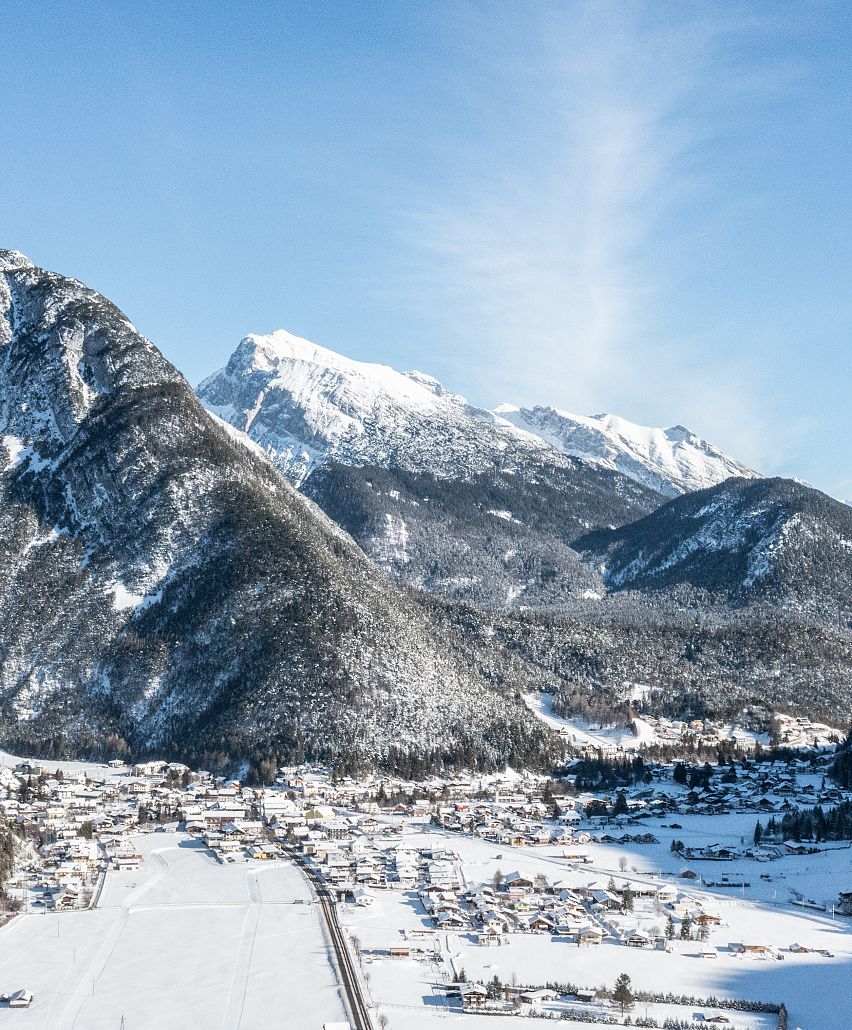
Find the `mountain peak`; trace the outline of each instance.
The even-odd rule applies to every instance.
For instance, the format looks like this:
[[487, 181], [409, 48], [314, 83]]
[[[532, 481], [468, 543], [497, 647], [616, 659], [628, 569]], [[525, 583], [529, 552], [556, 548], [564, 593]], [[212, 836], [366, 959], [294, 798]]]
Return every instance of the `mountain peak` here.
[[298, 484], [327, 458], [353, 465], [397, 465], [417, 472], [428, 471], [442, 479], [504, 465], [510, 452], [518, 451], [513, 461], [545, 460], [560, 467], [575, 458], [624, 475], [666, 498], [711, 486], [733, 476], [754, 478], [757, 474], [679, 424], [667, 429], [643, 426], [611, 413], [582, 417], [549, 405], [524, 408], [505, 403], [490, 411], [474, 407], [431, 376], [419, 371], [399, 372], [387, 365], [354, 360], [281, 329], [269, 334], [247, 334], [224, 369], [200, 383], [198, 393], [205, 405], [275, 454], [279, 467]]
[[[391, 764], [400, 754], [476, 756], [495, 767], [526, 760], [520, 746], [548, 747], [546, 737], [518, 701], [470, 666], [469, 647], [434, 620], [430, 606], [394, 588], [317, 509], [207, 415], [175, 368], [104, 298], [75, 280], [39, 269], [17, 277], [13, 310], [4, 302], [13, 291], [0, 276], [0, 537], [0, 664], [2, 740], [29, 753], [53, 749], [59, 731], [65, 747], [83, 751], [119, 732], [133, 748], [179, 756], [219, 753], [222, 766], [267, 755], [333, 762], [346, 755]], [[278, 335], [276, 346], [297, 346]]]
[[35, 267], [33, 262], [20, 252], [12, 249], [4, 249], [0, 248], [0, 272], [5, 272], [18, 269], [29, 268]]
[[279, 329], [267, 334], [249, 333], [241, 342], [240, 347], [250, 350], [260, 358], [276, 362], [285, 361], [302, 361], [327, 367], [339, 367], [346, 359], [332, 351], [283, 329]]
[[277, 464], [297, 484], [326, 458], [352, 464], [384, 464], [389, 461], [404, 467], [428, 467], [438, 476], [454, 473], [460, 465], [480, 467], [490, 459], [495, 420], [489, 412], [471, 408], [464, 399], [448, 391], [437, 379], [418, 371], [400, 372], [386, 365], [352, 359], [282, 330], [266, 335], [252, 333], [243, 339], [225, 368], [201, 383], [197, 392], [207, 408], [237, 427], [274, 456]]

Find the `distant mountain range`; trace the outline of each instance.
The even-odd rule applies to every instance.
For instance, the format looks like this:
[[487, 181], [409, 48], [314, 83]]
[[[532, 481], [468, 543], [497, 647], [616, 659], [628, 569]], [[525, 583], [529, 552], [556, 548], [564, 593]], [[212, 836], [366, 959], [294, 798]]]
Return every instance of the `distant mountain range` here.
[[450, 598], [495, 607], [557, 608], [581, 594], [603, 590], [599, 576], [576, 552], [573, 541], [593, 529], [620, 526], [656, 509], [664, 499], [739, 475], [757, 475], [683, 428], [649, 430], [608, 415], [585, 420], [550, 408], [519, 409], [503, 406], [494, 412], [472, 406], [427, 375], [352, 360], [282, 331], [243, 339], [225, 367], [199, 385], [198, 395], [207, 408], [249, 436], [292, 483], [313, 498], [381, 568], [402, 582]]
[[640, 426], [614, 415], [603, 414], [589, 417], [573, 415], [552, 407], [518, 408], [505, 404], [495, 409], [496, 413], [520, 429], [540, 437], [560, 452], [619, 472], [667, 497], [716, 485], [732, 477], [759, 478], [758, 474], [682, 426], [663, 429]]
[[647, 430], [612, 416], [579, 417], [543, 407], [489, 411], [472, 406], [424, 374], [355, 362], [283, 332], [244, 338], [225, 368], [200, 384], [197, 398], [185, 380], [110, 302], [78, 282], [37, 268], [16, 252], [0, 253], [0, 744], [48, 756], [163, 753], [223, 769], [262, 759], [318, 759], [354, 769], [378, 764], [413, 776], [438, 767], [548, 766], [560, 752], [557, 740], [527, 709], [521, 695], [544, 688], [562, 713], [624, 710], [631, 683], [644, 683], [642, 703], [669, 714], [736, 714], [748, 705], [781, 706], [845, 723], [852, 708], [852, 527], [850, 509], [799, 483], [763, 478], [684, 429]]
[[504, 404], [492, 411], [475, 407], [430, 376], [420, 372], [400, 373], [388, 366], [355, 361], [282, 330], [268, 335], [246, 335], [225, 367], [202, 382], [197, 390], [207, 407], [241, 430], [266, 450], [293, 483], [301, 483], [319, 466], [333, 462], [356, 466], [375, 465], [446, 478], [468, 477], [497, 468], [512, 469], [517, 463], [571, 467], [566, 457], [618, 472], [666, 498], [717, 484], [733, 476], [755, 478], [758, 474], [684, 428], [650, 429], [611, 415], [575, 416], [549, 406], [523, 409]]
[[467, 637], [488, 636], [491, 655], [483, 659], [486, 675], [495, 676], [511, 657], [514, 675], [551, 690], [565, 712], [586, 704], [590, 691], [604, 709], [618, 704], [626, 682], [658, 684], [654, 704], [672, 714], [736, 713], [750, 702], [801, 707], [842, 724], [852, 712], [852, 562], [849, 508], [798, 482], [765, 478], [685, 428], [650, 429], [612, 415], [574, 416], [551, 407], [478, 409], [424, 374], [354, 361], [282, 331], [243, 339], [224, 369], [205, 380], [197, 391], [204, 404], [251, 439], [283, 473], [356, 540], [378, 567], [400, 582], [470, 608], [444, 608], [442, 618], [457, 616]]

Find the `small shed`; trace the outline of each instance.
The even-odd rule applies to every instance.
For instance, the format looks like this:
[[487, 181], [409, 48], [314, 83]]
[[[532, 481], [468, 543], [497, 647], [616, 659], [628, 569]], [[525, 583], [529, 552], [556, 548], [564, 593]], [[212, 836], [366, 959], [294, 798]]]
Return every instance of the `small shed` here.
[[22, 988], [16, 991], [9, 997], [8, 1004], [10, 1008], [29, 1008], [33, 1000], [33, 994], [27, 990]]

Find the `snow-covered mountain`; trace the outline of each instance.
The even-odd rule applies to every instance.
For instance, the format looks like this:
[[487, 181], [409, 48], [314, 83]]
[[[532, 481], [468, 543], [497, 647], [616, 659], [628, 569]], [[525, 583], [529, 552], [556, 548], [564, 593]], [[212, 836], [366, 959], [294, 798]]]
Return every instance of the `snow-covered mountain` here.
[[316, 758], [425, 767], [454, 755], [470, 766], [536, 761], [549, 750], [547, 736], [521, 703], [482, 677], [470, 663], [476, 646], [435, 625], [427, 605], [388, 582], [333, 523], [201, 407], [185, 380], [110, 302], [79, 282], [39, 269], [15, 252], [0, 251], [0, 625], [0, 736], [7, 747], [49, 755], [152, 749], [217, 767], [248, 758]]
[[591, 530], [621, 526], [647, 514], [669, 497], [753, 472], [682, 428], [651, 430], [612, 416], [575, 417], [551, 408], [520, 409], [505, 405], [493, 411], [475, 407], [428, 375], [352, 360], [284, 331], [244, 337], [226, 366], [199, 385], [198, 396], [209, 410], [249, 436], [284, 474], [348, 531], [378, 566], [405, 584], [491, 607], [558, 608], [574, 597], [601, 593], [601, 578], [575, 552], [572, 541]]
[[713, 486], [733, 477], [758, 478], [758, 474], [681, 425], [665, 429], [641, 426], [614, 415], [577, 416], [552, 407], [519, 408], [504, 403], [494, 413], [522, 430], [537, 436], [561, 452], [617, 471], [668, 497]]
[[350, 465], [375, 465], [430, 473], [438, 478], [461, 478], [515, 463], [539, 465], [542, 461], [566, 468], [565, 456], [613, 470], [666, 497], [708, 487], [733, 476], [756, 477], [756, 473], [680, 425], [666, 430], [643, 427], [612, 415], [575, 416], [551, 407], [518, 408], [505, 404], [492, 411], [475, 407], [428, 375], [415, 371], [402, 373], [384, 365], [355, 361], [282, 330], [266, 335], [249, 335], [243, 339], [226, 366], [199, 385], [198, 393], [207, 408], [239, 428], [269, 452], [292, 483], [301, 484], [319, 464], [331, 460]]
[[[522, 692], [543, 687], [561, 697], [566, 711], [593, 698], [606, 707], [629, 680], [656, 685], [655, 704], [674, 714], [722, 713], [728, 719], [756, 699], [820, 715], [848, 713], [852, 686], [850, 509], [798, 483], [737, 478], [671, 500], [600, 462], [580, 460], [500, 416], [471, 407], [426, 377], [348, 362], [293, 339], [248, 338], [226, 370], [201, 390], [221, 418], [204, 410], [182, 377], [110, 302], [78, 282], [38, 269], [19, 254], [0, 250], [0, 742], [13, 749], [50, 756], [157, 751], [219, 768], [244, 758], [338, 760], [354, 765], [377, 762], [412, 775], [450, 762], [473, 768], [547, 764], [555, 742], [519, 700]], [[375, 565], [403, 582], [441, 595], [398, 589]], [[295, 491], [272, 462], [301, 485]]]
[[852, 592], [852, 509], [808, 486], [787, 479], [734, 480], [672, 500], [638, 522], [610, 531], [597, 531], [578, 541], [575, 546], [597, 562], [609, 590], [638, 589], [654, 592], [687, 587], [740, 604], [762, 600], [813, 612], [828, 612], [833, 622], [848, 607]]
[[292, 483], [300, 484], [323, 462], [402, 468], [414, 472], [428, 471], [438, 478], [460, 478], [515, 461], [532, 460], [552, 450], [541, 438], [519, 430], [485, 410], [469, 405], [464, 398], [445, 389], [437, 380], [418, 372], [401, 373], [388, 366], [352, 360], [282, 330], [268, 335], [248, 335], [243, 339], [225, 367], [198, 385], [198, 394], [208, 409], [237, 427], [266, 450]]
[[210, 411], [247, 434], [294, 485], [298, 486], [355, 538], [379, 567], [404, 583], [450, 597], [492, 606], [553, 607], [576, 595], [600, 590], [600, 580], [570, 547], [572, 539], [596, 527], [621, 525], [653, 510], [663, 499], [661, 494], [614, 470], [567, 455], [537, 436], [484, 409], [473, 406], [425, 374], [354, 361], [282, 331], [266, 336], [247, 335], [224, 368], [201, 384], [197, 394]]

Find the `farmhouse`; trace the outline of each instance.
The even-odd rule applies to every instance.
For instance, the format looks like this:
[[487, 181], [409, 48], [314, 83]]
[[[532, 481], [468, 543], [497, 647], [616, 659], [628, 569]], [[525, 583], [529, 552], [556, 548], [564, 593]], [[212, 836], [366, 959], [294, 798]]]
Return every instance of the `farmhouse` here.
[[472, 1007], [483, 1004], [487, 997], [487, 991], [482, 985], [475, 983], [465, 983], [460, 986], [459, 991], [462, 1001], [463, 1007]]
[[520, 1000], [526, 1004], [537, 1005], [543, 1002], [556, 1000], [558, 996], [557, 992], [547, 989], [526, 990], [520, 994]]

